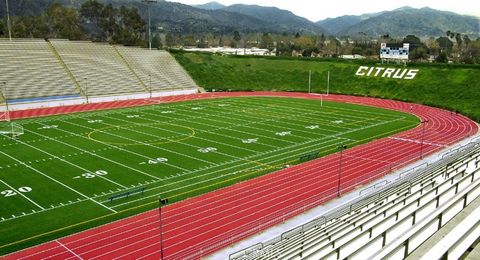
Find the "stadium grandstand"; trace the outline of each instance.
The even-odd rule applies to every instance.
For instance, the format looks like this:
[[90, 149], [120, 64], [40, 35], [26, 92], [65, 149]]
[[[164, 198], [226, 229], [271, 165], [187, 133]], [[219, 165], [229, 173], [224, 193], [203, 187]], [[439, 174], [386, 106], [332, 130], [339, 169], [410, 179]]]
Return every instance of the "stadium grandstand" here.
[[[107, 101], [110, 96], [116, 100], [156, 96], [197, 93], [197, 85], [167, 51], [151, 50], [131, 47], [123, 47], [102, 43], [83, 41], [28, 39], [1, 39], [0, 44], [0, 65], [2, 69], [0, 76], [0, 82], [4, 83], [4, 94], [10, 104], [25, 103], [30, 103], [29, 108], [34, 108], [31, 103], [56, 100], [75, 100], [84, 102], [100, 96], [96, 101]], [[48, 106], [63, 104], [55, 103]]]

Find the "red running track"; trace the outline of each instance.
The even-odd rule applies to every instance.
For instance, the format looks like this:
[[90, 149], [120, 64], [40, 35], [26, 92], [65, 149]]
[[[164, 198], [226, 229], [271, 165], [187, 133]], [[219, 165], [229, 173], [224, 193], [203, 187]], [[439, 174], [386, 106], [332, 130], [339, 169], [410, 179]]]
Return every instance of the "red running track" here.
[[[337, 193], [338, 154], [333, 154], [328, 156], [215, 191], [167, 206], [163, 210], [163, 234], [165, 259], [196, 259], [209, 254], [276, 224], [336, 197]], [[7, 259], [160, 259], [159, 219], [157, 209], [144, 213], [8, 255]], [[344, 152], [340, 192], [345, 193], [384, 175], [394, 169], [399, 168], [419, 159], [422, 125], [414, 129], [352, 148]], [[456, 115], [442, 109], [396, 101], [338, 95], [323, 96], [325, 100], [367, 105], [407, 112], [429, 121], [425, 129], [424, 154], [429, 154], [477, 133], [479, 125], [462, 115]], [[136, 100], [11, 112], [12, 118], [21, 118], [141, 105], [154, 103], [173, 102], [196, 99], [242, 96], [275, 96], [317, 99], [321, 96], [298, 93], [244, 92], [240, 93], [214, 93], [158, 98], [152, 101]]]

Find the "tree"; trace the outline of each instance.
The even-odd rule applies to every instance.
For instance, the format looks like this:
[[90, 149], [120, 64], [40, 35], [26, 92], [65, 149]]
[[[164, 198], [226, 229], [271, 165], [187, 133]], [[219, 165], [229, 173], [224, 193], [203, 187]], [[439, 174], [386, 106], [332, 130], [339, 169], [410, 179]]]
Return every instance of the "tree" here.
[[89, 0], [84, 3], [81, 6], [79, 10], [81, 18], [85, 20], [85, 22], [90, 23], [97, 23], [100, 21], [104, 6], [104, 5], [100, 3], [96, 0]]
[[443, 52], [440, 52], [436, 59], [436, 63], [437, 62], [445, 63], [449, 61], [448, 60], [447, 55], [445, 51], [441, 51]]
[[75, 40], [82, 39], [84, 35], [83, 29], [82, 29], [78, 12], [74, 9], [65, 7], [59, 3], [55, 3], [48, 8], [45, 14], [45, 21], [48, 27], [48, 34], [44, 37], [53, 38], [66, 38]]
[[463, 41], [467, 47], [471, 42], [471, 41], [468, 35], [464, 35], [463, 37]]
[[116, 20], [117, 15], [117, 11], [111, 4], [107, 4], [102, 10], [101, 14], [101, 18], [99, 22], [99, 25], [102, 30], [102, 40], [111, 41], [116, 31], [118, 31]]
[[260, 44], [260, 48], [266, 49], [273, 50], [274, 46], [273, 45], [273, 40], [271, 36], [267, 33], [263, 33], [262, 37], [261, 38]]
[[457, 46], [459, 49], [462, 43], [462, 35], [460, 33], [456, 33], [455, 35], [455, 39], [457, 44]]
[[453, 44], [448, 37], [440, 37], [436, 39], [436, 40], [441, 49], [451, 50], [453, 46]]
[[409, 43], [411, 49], [414, 49], [418, 47], [424, 47], [424, 45], [419, 38], [414, 35], [408, 35], [403, 39], [402, 43]]
[[169, 33], [167, 33], [165, 37], [165, 43], [167, 47], [171, 47], [175, 46], [175, 39], [173, 35]]
[[145, 33], [145, 22], [140, 16], [137, 8], [128, 8], [124, 6], [121, 6], [118, 15], [117, 31], [115, 33], [115, 37], [113, 38], [116, 43], [120, 43], [126, 45], [140, 45], [143, 41], [143, 37], [142, 37]]
[[5, 30], [5, 29], [4, 25], [2, 21], [0, 21], [0, 37], [6, 35]]
[[238, 43], [242, 38], [239, 32], [238, 31], [234, 31], [234, 34], [233, 39], [235, 42], [235, 47], [238, 48]]

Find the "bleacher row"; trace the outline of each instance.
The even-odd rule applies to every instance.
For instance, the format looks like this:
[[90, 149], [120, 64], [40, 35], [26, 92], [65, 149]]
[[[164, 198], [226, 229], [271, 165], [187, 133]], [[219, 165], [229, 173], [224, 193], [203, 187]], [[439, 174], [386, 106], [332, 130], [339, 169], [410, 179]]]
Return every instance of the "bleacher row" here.
[[[230, 255], [230, 259], [387, 259], [403, 259], [410, 255], [419, 246], [463, 209], [480, 195], [480, 144], [478, 141], [469, 144], [439, 161], [417, 171], [410, 171], [380, 190], [345, 206], [331, 215], [323, 216], [284, 233], [280, 236], [252, 246], [236, 253]], [[449, 248], [444, 248], [445, 252], [438, 252], [442, 255], [448, 255]]]
[[38, 98], [84, 96], [101, 96], [181, 90], [197, 88], [196, 84], [168, 52], [131, 47], [127, 47], [83, 41], [28, 39], [15, 39], [11, 41], [7, 39], [0, 39], [0, 81], [2, 89], [4, 81], [8, 89], [7, 96], [10, 101]]

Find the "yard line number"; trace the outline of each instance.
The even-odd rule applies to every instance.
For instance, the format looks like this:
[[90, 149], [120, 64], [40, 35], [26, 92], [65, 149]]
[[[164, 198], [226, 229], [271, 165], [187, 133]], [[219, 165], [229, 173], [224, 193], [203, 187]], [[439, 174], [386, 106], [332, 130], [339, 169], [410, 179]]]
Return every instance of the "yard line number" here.
[[79, 179], [81, 178], [90, 179], [98, 177], [107, 175], [108, 173], [107, 171], [103, 170], [98, 170], [94, 172], [90, 172], [82, 174], [79, 176], [73, 177], [73, 179]]
[[[16, 191], [12, 190], [4, 190], [0, 192], [0, 194], [4, 196], [5, 197], [9, 197], [14, 196], [19, 194]], [[17, 189], [19, 193], [20, 192], [23, 193], [27, 193], [32, 191], [32, 188], [25, 186]]]

